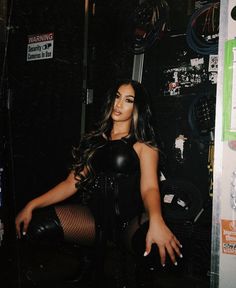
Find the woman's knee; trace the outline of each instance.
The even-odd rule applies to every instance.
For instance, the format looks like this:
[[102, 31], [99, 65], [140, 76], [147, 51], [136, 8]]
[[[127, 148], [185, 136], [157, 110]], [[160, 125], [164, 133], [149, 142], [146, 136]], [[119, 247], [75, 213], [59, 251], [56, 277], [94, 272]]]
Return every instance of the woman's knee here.
[[54, 206], [49, 206], [51, 207], [42, 208], [34, 211], [32, 219], [29, 225], [28, 230], [26, 236], [26, 240], [52, 241], [59, 240], [59, 241], [64, 239], [64, 235], [59, 218], [58, 219]]

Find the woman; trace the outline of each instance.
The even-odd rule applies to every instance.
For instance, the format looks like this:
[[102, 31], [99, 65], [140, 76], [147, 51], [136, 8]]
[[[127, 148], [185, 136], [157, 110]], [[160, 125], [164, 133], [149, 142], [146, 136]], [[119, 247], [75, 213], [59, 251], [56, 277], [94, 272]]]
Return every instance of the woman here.
[[[100, 247], [105, 249], [105, 244], [108, 239], [117, 243], [122, 242], [134, 252], [147, 256], [151, 251], [152, 245], [158, 245], [161, 263], [165, 267], [166, 259], [168, 254], [173, 264], [177, 265], [176, 256], [182, 257], [180, 250], [181, 244], [164, 222], [161, 211], [161, 203], [158, 182], [158, 149], [153, 128], [151, 124], [151, 113], [148, 101], [148, 95], [141, 83], [131, 80], [124, 80], [118, 82], [114, 88], [109, 91], [103, 119], [92, 132], [85, 135], [81, 141], [79, 147], [73, 150], [74, 161], [71, 171], [66, 179], [44, 194], [32, 200], [20, 211], [15, 220], [18, 237], [26, 234], [34, 210], [60, 202], [70, 197], [78, 191], [82, 202], [78, 205], [72, 206], [69, 213], [73, 216], [69, 216], [65, 206], [56, 206], [56, 213], [65, 238], [76, 240], [79, 243], [92, 244], [96, 243]], [[141, 227], [147, 227], [144, 251], [138, 251], [135, 239]], [[68, 223], [70, 217], [77, 219], [73, 226]], [[104, 250], [99, 248], [101, 258]]]

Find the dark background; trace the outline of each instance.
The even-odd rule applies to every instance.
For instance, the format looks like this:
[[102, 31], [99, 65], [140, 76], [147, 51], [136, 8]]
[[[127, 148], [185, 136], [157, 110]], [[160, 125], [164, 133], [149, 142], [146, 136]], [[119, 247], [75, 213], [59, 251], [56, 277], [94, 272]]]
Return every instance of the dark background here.
[[[84, 14], [84, 1], [35, 1], [17, 1], [12, 3], [11, 23], [12, 27], [9, 34], [8, 57], [5, 78], [7, 89], [6, 94], [10, 94], [10, 119], [6, 119], [8, 128], [11, 132], [12, 155], [8, 155], [13, 161], [14, 184], [16, 188], [14, 192], [18, 209], [34, 196], [44, 192], [60, 180], [66, 175], [72, 146], [77, 144], [80, 138], [81, 118], [81, 107], [84, 99], [83, 82], [85, 75], [83, 64]], [[180, 94], [176, 96], [169, 96], [166, 92], [167, 75], [163, 72], [168, 68], [185, 66], [192, 58], [205, 57], [205, 70], [208, 64], [208, 56], [199, 55], [188, 47], [185, 37], [186, 27], [193, 8], [193, 1], [168, 1], [170, 8], [169, 30], [149, 48], [145, 52], [142, 81], [149, 91], [152, 98], [152, 106], [160, 134], [165, 146], [169, 161], [174, 161], [170, 151], [176, 137], [180, 134], [184, 134], [192, 144], [194, 151], [189, 151], [185, 164], [176, 168], [177, 162], [168, 165], [168, 173], [175, 175], [196, 179], [195, 184], [199, 183], [198, 177], [205, 177], [207, 173], [207, 160], [209, 135], [199, 135], [196, 127], [190, 127], [188, 116], [190, 106], [194, 99], [207, 90], [210, 97], [214, 98], [215, 88], [209, 81], [205, 80], [198, 85], [192, 87], [182, 88]], [[90, 2], [89, 13], [87, 87], [93, 90], [93, 103], [86, 106], [86, 130], [88, 130], [99, 117], [99, 112], [104, 100], [104, 94], [118, 77], [131, 77], [134, 53], [131, 48], [133, 36], [132, 17], [138, 1], [101, 1], [96, 1], [96, 13], [92, 15], [92, 6]], [[45, 33], [54, 31], [54, 58], [45, 60], [26, 62], [27, 36], [40, 33]], [[194, 166], [192, 161], [187, 158], [196, 156], [195, 161], [200, 161], [199, 155], [203, 157], [202, 162]]]
[[[1, 95], [1, 130], [3, 134], [1, 145], [1, 159], [4, 169], [3, 194], [4, 204], [0, 211], [6, 224], [6, 242], [14, 236], [13, 220], [16, 213], [32, 198], [45, 192], [66, 177], [71, 157], [71, 148], [79, 142], [81, 134], [81, 111], [85, 93], [82, 81], [86, 78], [86, 86], [93, 91], [93, 104], [86, 104], [86, 132], [97, 121], [104, 98], [105, 93], [118, 77], [132, 77], [134, 53], [132, 48], [134, 33], [133, 14], [139, 1], [114, 0], [110, 1], [100, 0], [95, 2], [90, 1], [89, 10], [88, 43], [88, 59], [87, 74], [83, 66], [84, 54], [84, 1], [22, 0], [8, 2], [10, 25], [7, 44], [7, 59], [3, 71], [3, 89]], [[187, 188], [189, 183], [197, 190], [199, 202], [206, 208], [200, 220], [204, 223], [210, 224], [211, 220], [210, 174], [209, 167], [209, 152], [214, 124], [215, 85], [208, 80], [208, 55], [201, 55], [191, 49], [186, 42], [186, 28], [190, 17], [194, 10], [194, 1], [169, 0], [170, 13], [169, 18], [169, 29], [145, 51], [142, 81], [150, 93], [152, 101], [152, 107], [159, 132], [164, 154], [161, 165], [167, 179], [181, 179]], [[188, 67], [191, 58], [205, 58], [200, 75], [206, 74], [199, 84], [188, 87], [181, 87], [179, 95], [171, 96], [167, 93], [168, 74], [167, 70], [174, 67]], [[48, 33], [54, 31], [54, 58], [40, 61], [26, 62], [27, 39], [28, 35]], [[202, 96], [211, 102], [212, 118], [207, 130], [201, 129], [197, 123], [190, 122], [191, 110], [194, 101]], [[180, 133], [186, 137], [184, 157], [179, 159], [179, 151], [175, 146], [175, 139]], [[92, 12], [94, 2], [96, 5], [95, 15]], [[186, 219], [180, 219], [184, 224]], [[2, 46], [1, 52], [6, 48]]]

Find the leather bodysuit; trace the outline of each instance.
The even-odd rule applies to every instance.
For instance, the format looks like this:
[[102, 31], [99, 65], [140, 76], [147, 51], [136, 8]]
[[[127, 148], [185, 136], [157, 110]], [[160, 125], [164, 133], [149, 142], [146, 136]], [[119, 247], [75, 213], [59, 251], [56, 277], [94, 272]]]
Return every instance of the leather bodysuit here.
[[96, 176], [91, 186], [92, 194], [92, 198], [90, 203], [90, 207], [94, 214], [97, 226], [104, 232], [107, 231], [109, 238], [118, 232], [122, 232], [124, 228], [128, 225], [129, 221], [136, 216], [141, 214], [143, 207], [140, 191], [140, 165], [138, 156], [133, 147], [133, 146], [137, 139], [125, 137], [118, 140], [106, 141], [104, 145], [96, 150], [91, 161], [94, 172]]
[[[142, 214], [143, 208], [143, 204], [140, 192], [140, 166], [139, 159], [133, 147], [137, 139], [125, 137], [119, 140], [108, 141], [102, 138], [102, 145], [94, 153], [91, 160], [91, 164], [95, 175], [94, 179], [88, 188], [90, 196], [87, 204], [90, 208], [94, 216], [96, 225], [96, 235], [98, 242], [106, 239], [117, 240], [132, 219]], [[60, 222], [53, 206], [34, 211], [33, 222], [31, 220], [26, 238], [38, 240], [49, 237], [51, 239], [63, 239], [63, 231]], [[70, 220], [71, 215], [68, 207], [68, 216]]]

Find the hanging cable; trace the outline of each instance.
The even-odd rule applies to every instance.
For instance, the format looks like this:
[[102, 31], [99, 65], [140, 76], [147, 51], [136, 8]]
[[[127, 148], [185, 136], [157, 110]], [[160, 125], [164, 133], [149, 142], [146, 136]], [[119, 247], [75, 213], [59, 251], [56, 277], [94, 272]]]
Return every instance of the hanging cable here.
[[143, 53], [154, 44], [157, 40], [162, 38], [164, 32], [169, 29], [169, 6], [167, 2], [163, 0], [147, 0], [138, 5], [134, 11], [131, 16], [131, 20], [133, 29], [132, 34], [133, 32], [132, 38], [131, 49], [134, 54], [141, 54]]

